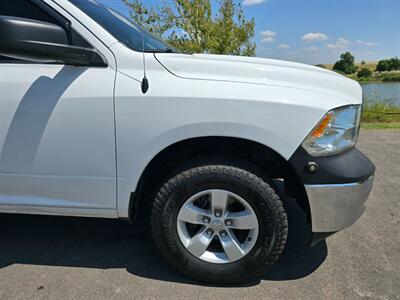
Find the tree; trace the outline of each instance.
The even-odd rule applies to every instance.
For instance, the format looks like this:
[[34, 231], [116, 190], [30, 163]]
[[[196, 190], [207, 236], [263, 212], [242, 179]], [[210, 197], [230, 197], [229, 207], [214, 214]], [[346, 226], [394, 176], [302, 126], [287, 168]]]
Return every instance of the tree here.
[[216, 13], [213, 11], [210, 0], [163, 0], [162, 4], [157, 8], [145, 6], [141, 0], [123, 0], [130, 10], [130, 16], [139, 24], [152, 33], [160, 37], [165, 38], [170, 45], [178, 49], [186, 52], [201, 53], [225, 54], [251, 56], [255, 56], [256, 44], [251, 40], [254, 36], [255, 23], [253, 18], [249, 20], [246, 19], [240, 4], [236, 4], [233, 0], [218, 0], [218, 8]]
[[389, 60], [389, 69], [390, 71], [395, 70], [400, 70], [400, 59], [396, 57], [394, 57]]
[[381, 72], [385, 71], [389, 71], [390, 67], [389, 61], [387, 60], [380, 60], [377, 65], [376, 67], [376, 71]]
[[362, 68], [359, 72], [358, 70], [357, 77], [360, 78], [368, 78], [372, 75], [372, 71], [367, 68]]
[[361, 65], [365, 65], [366, 64], [365, 60], [362, 60], [361, 63]]
[[347, 52], [340, 55], [340, 60], [335, 63], [333, 67], [333, 70], [347, 74], [351, 74], [356, 72], [357, 71], [357, 67], [354, 65], [355, 59], [353, 55], [349, 52]]

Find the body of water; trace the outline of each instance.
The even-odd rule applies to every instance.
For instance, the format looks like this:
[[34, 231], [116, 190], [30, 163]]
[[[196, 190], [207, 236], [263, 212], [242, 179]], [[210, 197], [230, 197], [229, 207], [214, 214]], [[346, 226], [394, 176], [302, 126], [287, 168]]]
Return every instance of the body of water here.
[[363, 91], [365, 101], [381, 101], [393, 104], [400, 107], [400, 82], [389, 82], [387, 83], [371, 83], [361, 84]]

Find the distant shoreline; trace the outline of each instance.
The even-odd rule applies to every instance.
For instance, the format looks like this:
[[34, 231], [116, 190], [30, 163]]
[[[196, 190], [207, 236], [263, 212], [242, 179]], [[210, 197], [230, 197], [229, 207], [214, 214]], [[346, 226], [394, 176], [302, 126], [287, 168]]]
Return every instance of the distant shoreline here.
[[381, 83], [379, 84], [384, 83], [390, 84], [391, 83], [396, 83], [400, 82], [400, 81], [390, 81], [374, 80], [362, 80], [362, 81], [346, 76], [347, 77], [355, 80], [359, 82], [359, 84], [363, 85], [364, 84]]
[[[369, 69], [372, 73], [371, 77], [367, 78], [358, 78], [357, 73], [349, 74], [342, 74], [345, 76], [352, 79], [357, 81], [361, 84], [374, 83], [383, 83], [400, 82], [400, 71], [395, 71], [379, 72], [375, 72], [378, 62], [366, 62], [363, 64], [359, 63], [355, 63], [355, 64], [359, 71], [363, 68]], [[333, 70], [333, 64], [320, 64], [319, 67], [324, 67], [329, 70]]]

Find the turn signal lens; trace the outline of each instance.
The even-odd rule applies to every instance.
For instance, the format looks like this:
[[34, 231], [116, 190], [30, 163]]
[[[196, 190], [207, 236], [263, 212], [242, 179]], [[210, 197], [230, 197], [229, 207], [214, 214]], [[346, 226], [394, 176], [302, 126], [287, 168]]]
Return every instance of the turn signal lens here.
[[323, 136], [327, 126], [329, 126], [329, 122], [331, 121], [332, 115], [334, 113], [330, 112], [329, 113], [324, 116], [324, 117], [313, 131], [311, 134], [313, 137], [318, 138], [322, 137]]

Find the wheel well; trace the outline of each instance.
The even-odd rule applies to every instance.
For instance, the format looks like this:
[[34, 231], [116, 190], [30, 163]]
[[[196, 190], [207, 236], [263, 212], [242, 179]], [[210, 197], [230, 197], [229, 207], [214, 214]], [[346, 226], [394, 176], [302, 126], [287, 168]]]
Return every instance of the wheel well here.
[[220, 158], [226, 160], [250, 163], [255, 166], [254, 172], [259, 176], [266, 179], [279, 179], [284, 181], [284, 190], [286, 195], [295, 198], [300, 206], [309, 218], [309, 208], [308, 201], [304, 187], [296, 172], [289, 163], [280, 154], [268, 147], [259, 143], [245, 139], [226, 137], [201, 137], [180, 141], [166, 148], [157, 154], [146, 167], [140, 179], [135, 193], [132, 194], [130, 201], [130, 219], [133, 220], [138, 216], [138, 212], [144, 210], [149, 207], [157, 192], [166, 180], [176, 174], [179, 166], [188, 165], [202, 157], [212, 157], [216, 159]]

